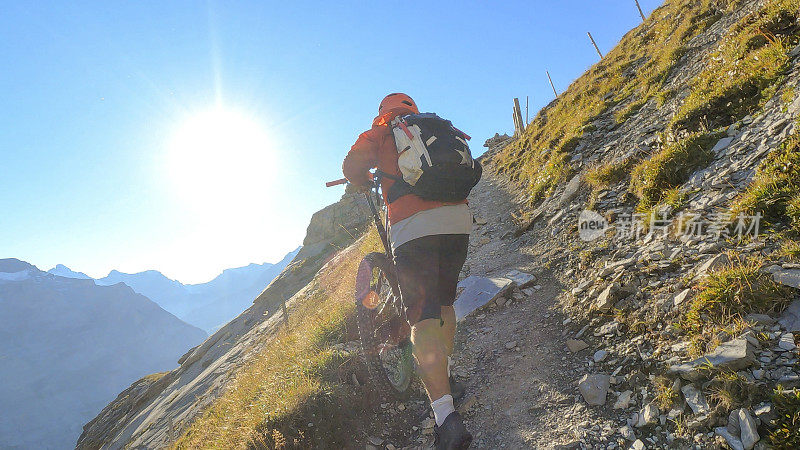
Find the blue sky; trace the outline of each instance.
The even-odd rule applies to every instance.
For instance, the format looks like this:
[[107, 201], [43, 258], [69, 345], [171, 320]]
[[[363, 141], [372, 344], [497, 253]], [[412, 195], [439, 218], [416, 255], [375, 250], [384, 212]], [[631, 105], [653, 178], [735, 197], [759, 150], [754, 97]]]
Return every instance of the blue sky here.
[[[343, 188], [325, 189], [322, 182], [341, 177], [341, 159], [360, 132], [368, 128], [381, 98], [389, 92], [406, 91], [424, 109], [447, 117], [472, 137], [473, 153], [481, 153], [483, 141], [495, 133], [512, 131], [511, 98], [531, 96], [531, 116], [553, 98], [544, 71], [549, 70], [559, 92], [598, 59], [585, 33], [590, 30], [604, 53], [640, 21], [633, 0], [504, 2], [217, 2], [213, 1], [61, 2], [2, 2], [0, 36], [0, 257], [17, 257], [47, 270], [59, 262], [98, 277], [113, 269], [131, 272], [154, 268], [185, 283], [209, 280], [224, 268], [277, 260], [301, 243], [311, 213], [339, 199]], [[232, 135], [255, 136], [256, 144], [239, 151], [241, 140]], [[640, 0], [646, 15], [661, 2]], [[225, 117], [226, 128], [216, 124], [214, 117]], [[195, 154], [194, 143], [205, 147]]]

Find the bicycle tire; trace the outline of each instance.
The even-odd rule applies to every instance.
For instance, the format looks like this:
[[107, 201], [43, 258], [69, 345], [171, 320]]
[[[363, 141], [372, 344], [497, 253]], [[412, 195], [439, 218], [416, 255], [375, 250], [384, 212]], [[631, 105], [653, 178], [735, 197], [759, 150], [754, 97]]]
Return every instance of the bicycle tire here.
[[[390, 300], [389, 295], [393, 295], [391, 291], [397, 288], [393, 264], [384, 253], [373, 252], [366, 255], [360, 263], [356, 280], [356, 314], [361, 348], [371, 383], [385, 396], [397, 399], [406, 399], [410, 395], [414, 374], [414, 368], [412, 360], [412, 346], [410, 340], [405, 338], [390, 350], [391, 355], [396, 361], [387, 361], [381, 357], [390, 352], [382, 352], [385, 343], [376, 324], [378, 307], [368, 308], [364, 303], [364, 299], [371, 291], [376, 292], [379, 296], [383, 295], [381, 305]], [[403, 316], [398, 315], [403, 311], [392, 311], [393, 320], [405, 320]], [[377, 285], [382, 280], [386, 283]]]

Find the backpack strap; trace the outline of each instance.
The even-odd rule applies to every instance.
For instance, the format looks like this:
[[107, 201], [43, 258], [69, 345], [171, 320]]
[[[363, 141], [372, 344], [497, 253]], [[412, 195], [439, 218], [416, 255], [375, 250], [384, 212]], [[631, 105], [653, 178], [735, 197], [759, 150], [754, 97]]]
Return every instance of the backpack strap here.
[[375, 175], [379, 183], [381, 178], [387, 178], [394, 181], [393, 185], [387, 190], [386, 195], [387, 203], [392, 203], [399, 198], [405, 195], [412, 193], [412, 186], [406, 182], [405, 182], [403, 178], [395, 175], [389, 174], [380, 170], [376, 170]]
[[398, 180], [400, 181], [395, 181], [393, 185], [388, 189], [387, 194], [387, 203], [391, 204], [392, 203], [401, 197], [413, 193], [413, 187], [402, 179]]

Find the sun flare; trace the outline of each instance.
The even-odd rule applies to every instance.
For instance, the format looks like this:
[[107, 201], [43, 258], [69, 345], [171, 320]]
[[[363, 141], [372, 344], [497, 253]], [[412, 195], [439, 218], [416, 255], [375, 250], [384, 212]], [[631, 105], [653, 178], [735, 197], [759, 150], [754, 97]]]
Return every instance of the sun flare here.
[[264, 126], [254, 117], [232, 109], [216, 107], [190, 115], [178, 127], [168, 143], [169, 177], [175, 189], [183, 201], [198, 205], [212, 205], [235, 207], [247, 200], [259, 190], [263, 191], [268, 177], [275, 163], [272, 145]]

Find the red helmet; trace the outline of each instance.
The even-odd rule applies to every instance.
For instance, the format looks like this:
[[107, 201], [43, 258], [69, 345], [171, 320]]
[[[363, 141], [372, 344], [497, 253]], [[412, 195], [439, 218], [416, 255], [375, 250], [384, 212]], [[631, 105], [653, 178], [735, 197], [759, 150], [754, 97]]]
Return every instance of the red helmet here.
[[380, 103], [378, 116], [382, 116], [396, 109], [403, 109], [412, 111], [415, 115], [419, 113], [419, 111], [416, 104], [410, 96], [402, 93], [393, 93], [386, 96]]

